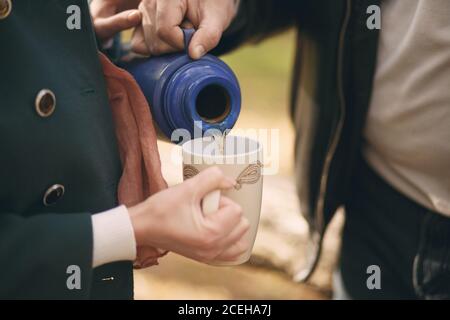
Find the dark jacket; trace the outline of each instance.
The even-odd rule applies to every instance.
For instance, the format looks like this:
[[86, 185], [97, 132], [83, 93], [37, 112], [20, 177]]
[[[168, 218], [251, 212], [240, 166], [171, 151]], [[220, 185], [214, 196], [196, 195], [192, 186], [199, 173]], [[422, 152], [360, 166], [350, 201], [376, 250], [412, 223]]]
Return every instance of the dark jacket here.
[[296, 128], [296, 162], [298, 194], [300, 199], [301, 211], [308, 221], [310, 228], [310, 250], [305, 268], [299, 271], [297, 279], [307, 280], [318, 263], [324, 232], [338, 207], [345, 205], [352, 176], [352, 168], [357, 155], [360, 151], [362, 132], [369, 104], [376, 59], [379, 30], [369, 30], [366, 25], [367, 9], [370, 5], [380, 5], [380, 0], [241, 0], [241, 6], [237, 17], [230, 27], [216, 51], [217, 55], [226, 52], [249, 40], [260, 40], [288, 27], [296, 26], [298, 30], [296, 59], [294, 63], [291, 102], [292, 117]]
[[[12, 2], [12, 13], [0, 20], [0, 265], [0, 298], [132, 298], [132, 262], [118, 262], [92, 270], [92, 236], [91, 215], [117, 206], [116, 193], [121, 167], [110, 109], [87, 2], [82, 0], [21, 0]], [[81, 30], [69, 30], [66, 25], [67, 9], [71, 4], [81, 7]], [[77, 265], [81, 270], [81, 289], [69, 290], [66, 284], [68, 278], [67, 267]], [[47, 89], [55, 95], [38, 96]], [[102, 281], [105, 277], [112, 281]]]

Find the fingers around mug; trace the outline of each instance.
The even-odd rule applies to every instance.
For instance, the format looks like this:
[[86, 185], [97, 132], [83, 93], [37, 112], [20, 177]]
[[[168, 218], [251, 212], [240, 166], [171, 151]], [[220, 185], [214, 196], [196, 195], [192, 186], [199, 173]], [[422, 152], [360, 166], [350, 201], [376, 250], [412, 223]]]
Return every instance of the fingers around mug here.
[[215, 230], [219, 230], [220, 234], [220, 238], [226, 238], [236, 227], [240, 222], [242, 218], [242, 208], [237, 204], [233, 203], [225, 206], [221, 208], [215, 213], [209, 215], [205, 217], [205, 222], [208, 226], [209, 223], [211, 228]]
[[202, 199], [209, 193], [215, 190], [222, 189], [229, 189], [235, 185], [235, 181], [225, 176], [221, 170], [217, 167], [211, 167], [201, 172], [196, 176], [189, 180], [189, 184], [195, 185], [196, 195], [198, 198], [198, 200]]
[[219, 262], [222, 261], [231, 261], [235, 260], [249, 250], [251, 245], [248, 241], [247, 235], [250, 228], [250, 225], [247, 219], [244, 218], [239, 225], [226, 240], [227, 244], [225, 245], [226, 249], [216, 257], [215, 261]]
[[184, 47], [184, 36], [180, 26], [183, 22], [187, 11], [187, 5], [185, 1], [175, 0], [161, 0], [157, 2], [156, 13], [156, 35], [160, 41], [167, 43], [171, 47], [182, 51]]
[[236, 203], [229, 198], [223, 195], [221, 195], [219, 202], [219, 208], [220, 208], [224, 207], [228, 205], [230, 205]]
[[207, 215], [215, 213], [219, 209], [219, 205], [221, 196], [221, 191], [219, 190], [214, 190], [205, 196], [202, 200], [202, 211], [204, 215]]
[[241, 239], [226, 250], [217, 256], [214, 260], [214, 262], [231, 262], [236, 260], [242, 255], [248, 251], [249, 247], [249, 245], [247, 241], [243, 238]]
[[231, 231], [227, 237], [222, 240], [222, 246], [227, 250], [235, 244], [240, 241], [245, 240], [245, 236], [247, 235], [250, 228], [250, 224], [248, 220], [247, 219], [243, 217], [235, 228]]

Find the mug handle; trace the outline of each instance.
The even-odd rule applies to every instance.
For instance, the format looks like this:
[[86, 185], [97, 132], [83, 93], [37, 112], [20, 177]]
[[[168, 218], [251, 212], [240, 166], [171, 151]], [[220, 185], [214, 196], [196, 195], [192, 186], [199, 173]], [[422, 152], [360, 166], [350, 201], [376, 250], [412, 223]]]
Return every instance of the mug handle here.
[[205, 216], [214, 213], [219, 209], [219, 205], [221, 194], [221, 190], [215, 190], [206, 195], [202, 200], [202, 211]]

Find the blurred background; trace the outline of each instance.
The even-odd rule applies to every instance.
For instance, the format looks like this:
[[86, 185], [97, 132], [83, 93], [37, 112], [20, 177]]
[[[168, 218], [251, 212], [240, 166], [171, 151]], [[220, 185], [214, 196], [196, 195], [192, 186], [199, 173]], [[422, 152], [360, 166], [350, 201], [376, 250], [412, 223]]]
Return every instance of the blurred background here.
[[[251, 128], [279, 129], [280, 138], [279, 171], [277, 175], [264, 177], [263, 200], [260, 225], [252, 257], [248, 263], [235, 267], [216, 267], [203, 265], [172, 253], [160, 260], [160, 265], [148, 269], [135, 271], [135, 299], [329, 299], [331, 294], [331, 276], [335, 264], [339, 247], [339, 235], [343, 218], [342, 212], [337, 215], [326, 235], [324, 253], [318, 270], [309, 284], [300, 284], [295, 281], [295, 276], [304, 260], [308, 226], [301, 216], [295, 189], [293, 173], [293, 162], [294, 132], [290, 117], [288, 104], [292, 66], [294, 59], [295, 31], [288, 31], [256, 45], [250, 44], [222, 58], [235, 72], [240, 82], [243, 96], [242, 111], [236, 127], [240, 129]], [[171, 162], [172, 149], [180, 147], [159, 141], [164, 175], [170, 186], [182, 182], [181, 166]]]

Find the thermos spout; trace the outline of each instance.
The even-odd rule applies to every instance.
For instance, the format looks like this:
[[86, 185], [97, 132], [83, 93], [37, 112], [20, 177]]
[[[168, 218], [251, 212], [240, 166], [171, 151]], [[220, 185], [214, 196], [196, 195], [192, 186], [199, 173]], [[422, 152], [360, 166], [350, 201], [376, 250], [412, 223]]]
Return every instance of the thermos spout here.
[[195, 106], [196, 111], [202, 120], [208, 123], [214, 124], [215, 123], [219, 123], [226, 119], [230, 113], [231, 109], [231, 99], [229, 94], [227, 90], [223, 87], [218, 85], [213, 84], [205, 86], [205, 87], [199, 91], [196, 101]]
[[[221, 60], [211, 55], [207, 54], [199, 60], [192, 60], [186, 52], [133, 61], [122, 66], [134, 76], [150, 105], [155, 122], [163, 134], [171, 141], [174, 134], [179, 129], [187, 130], [193, 139], [198, 132], [204, 133], [210, 129], [219, 130], [223, 132], [232, 128], [236, 122], [240, 112], [241, 104], [241, 94], [238, 81], [232, 70]], [[186, 49], [195, 30], [184, 30]], [[197, 130], [201, 126], [201, 131]]]

